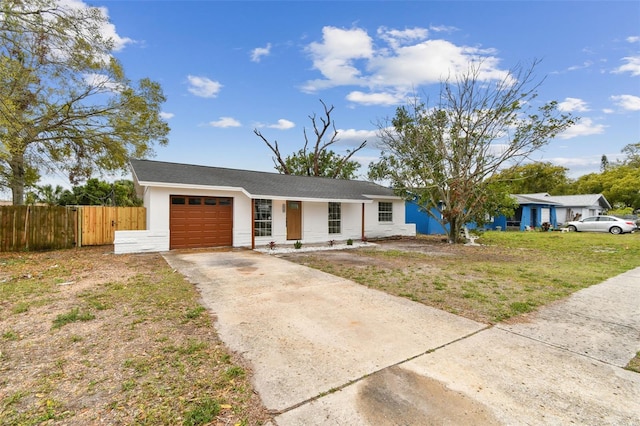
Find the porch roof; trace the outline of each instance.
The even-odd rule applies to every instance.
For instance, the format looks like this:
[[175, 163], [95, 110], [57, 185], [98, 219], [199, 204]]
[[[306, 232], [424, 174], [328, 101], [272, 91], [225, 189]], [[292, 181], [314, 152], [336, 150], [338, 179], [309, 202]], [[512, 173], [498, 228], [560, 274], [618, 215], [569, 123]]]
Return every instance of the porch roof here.
[[527, 204], [556, 206], [560, 206], [561, 204], [552, 200], [548, 198], [548, 193], [546, 196], [543, 194], [514, 194], [513, 197], [515, 197], [518, 204], [523, 205]]

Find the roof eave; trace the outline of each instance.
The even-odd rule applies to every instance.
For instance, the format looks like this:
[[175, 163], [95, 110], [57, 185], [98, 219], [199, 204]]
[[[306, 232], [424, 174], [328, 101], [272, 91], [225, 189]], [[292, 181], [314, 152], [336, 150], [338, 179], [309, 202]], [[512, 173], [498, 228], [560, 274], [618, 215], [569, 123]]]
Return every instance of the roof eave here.
[[359, 198], [349, 198], [345, 199], [335, 198], [302, 197], [300, 197], [293, 195], [289, 196], [279, 195], [276, 196], [272, 195], [261, 195], [255, 194], [250, 196], [250, 198], [257, 199], [267, 199], [284, 201], [289, 200], [295, 201], [310, 202], [328, 202], [351, 203], [362, 203], [369, 204], [373, 202], [372, 200]]
[[143, 186], [165, 188], [191, 189], [208, 190], [220, 191], [233, 192], [241, 192], [251, 199], [252, 196], [244, 188], [240, 187], [218, 186], [206, 185], [190, 184], [170, 183], [162, 182], [142, 181], [138, 181], [139, 185]]
[[[214, 191], [237, 192], [241, 192], [249, 198], [254, 199], [290, 200], [309, 202], [329, 202], [352, 203], [362, 203], [369, 204], [373, 202], [370, 198], [330, 198], [308, 197], [301, 197], [294, 195], [279, 195], [257, 194], [252, 194], [241, 187], [218, 186], [191, 184], [185, 184], [149, 181], [138, 181], [138, 185], [145, 187], [167, 188], [188, 189], [193, 189]], [[400, 197], [375, 196], [363, 195], [363, 197], [388, 198], [398, 198]]]
[[393, 195], [377, 195], [363, 194], [363, 196], [372, 199], [383, 199], [400, 200], [404, 200], [405, 198], [399, 196]]

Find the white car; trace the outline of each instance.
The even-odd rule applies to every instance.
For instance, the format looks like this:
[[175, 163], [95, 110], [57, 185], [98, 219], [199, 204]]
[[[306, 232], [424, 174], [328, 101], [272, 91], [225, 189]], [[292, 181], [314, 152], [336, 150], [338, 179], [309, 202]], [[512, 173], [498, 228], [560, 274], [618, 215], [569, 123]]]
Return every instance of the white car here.
[[609, 232], [612, 234], [618, 234], [636, 231], [636, 224], [631, 220], [622, 219], [612, 216], [603, 216], [588, 217], [578, 221], [571, 221], [566, 223], [566, 226], [569, 231], [582, 231], [605, 232]]

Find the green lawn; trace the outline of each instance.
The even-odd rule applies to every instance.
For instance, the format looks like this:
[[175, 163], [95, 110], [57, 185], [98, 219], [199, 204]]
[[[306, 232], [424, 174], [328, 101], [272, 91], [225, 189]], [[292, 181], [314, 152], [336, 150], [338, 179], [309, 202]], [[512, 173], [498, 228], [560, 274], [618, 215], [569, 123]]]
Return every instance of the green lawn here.
[[404, 297], [482, 322], [495, 323], [529, 311], [640, 265], [640, 234], [615, 235], [590, 233], [530, 232], [487, 232], [477, 241], [483, 245], [475, 247], [445, 244], [440, 237], [418, 237], [422, 244], [421, 251], [407, 251], [382, 244], [385, 249], [361, 249], [352, 251], [349, 259], [336, 261], [329, 255], [318, 252], [314, 254], [287, 256], [291, 260], [351, 279], [364, 285]]

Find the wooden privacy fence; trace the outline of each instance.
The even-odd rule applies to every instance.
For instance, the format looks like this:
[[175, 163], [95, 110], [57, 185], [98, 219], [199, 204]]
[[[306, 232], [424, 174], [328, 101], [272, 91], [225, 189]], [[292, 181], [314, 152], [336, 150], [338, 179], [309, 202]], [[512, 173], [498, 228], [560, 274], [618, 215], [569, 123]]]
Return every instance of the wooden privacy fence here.
[[146, 229], [146, 209], [143, 207], [114, 207], [92, 206], [79, 206], [80, 226], [80, 240], [77, 246], [86, 245], [102, 245], [113, 244], [116, 230], [142, 230]]
[[20, 206], [0, 206], [0, 251], [42, 250], [66, 248], [72, 247], [75, 241], [75, 234], [77, 226], [76, 212], [66, 207]]
[[105, 245], [113, 243], [116, 230], [146, 230], [146, 209], [142, 207], [114, 207], [92, 206], [55, 207], [43, 206], [0, 206], [0, 251], [43, 250], [59, 249], [85, 245]]

